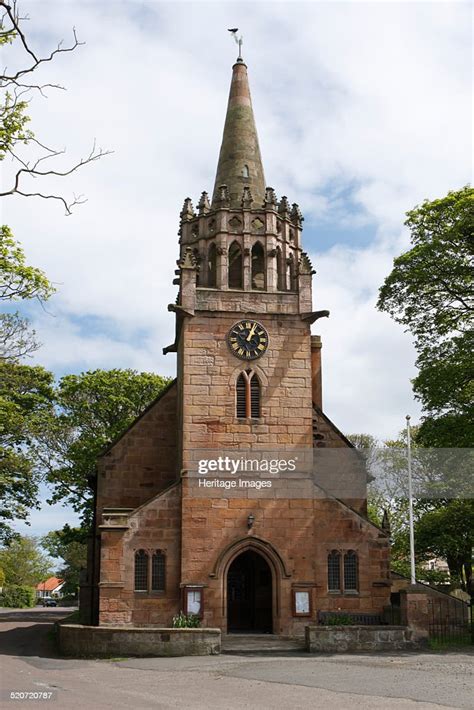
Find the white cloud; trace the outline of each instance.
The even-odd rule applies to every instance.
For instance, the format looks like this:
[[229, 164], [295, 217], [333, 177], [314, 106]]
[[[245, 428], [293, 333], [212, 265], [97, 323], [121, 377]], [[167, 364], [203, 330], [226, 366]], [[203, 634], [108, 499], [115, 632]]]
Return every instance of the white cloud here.
[[[66, 220], [57, 204], [17, 199], [3, 202], [3, 216], [26, 247], [30, 262], [41, 265], [60, 288], [48, 307], [54, 319], [38, 311], [36, 326], [44, 346], [37, 359], [58, 370], [126, 366], [171, 374], [174, 356], [163, 357], [160, 350], [174, 339], [174, 322], [166, 307], [176, 296], [171, 283], [177, 255], [178, 214], [184, 198], [212, 188], [235, 49], [225, 28], [236, 25], [244, 28], [244, 55], [248, 61], [253, 98], [268, 183], [302, 205], [306, 215], [306, 248], [316, 255], [315, 307], [331, 309], [331, 319], [318, 324], [324, 340], [325, 398], [330, 416], [343, 430], [366, 430], [382, 436], [395, 435], [407, 410], [416, 411], [409, 392], [415, 354], [401, 328], [374, 310], [376, 293], [394, 257], [409, 241], [402, 225], [405, 211], [425, 198], [433, 198], [470, 180], [470, 29], [468, 3], [273, 3], [238, 3], [111, 3], [43, 2], [24, 2], [38, 47], [45, 49], [76, 26], [86, 46], [43, 69], [45, 80], [65, 83], [68, 92], [51, 92], [48, 101], [36, 99], [30, 107], [37, 136], [56, 146], [67, 145], [72, 159], [87, 152], [93, 138], [115, 153], [57, 186], [64, 192], [85, 192], [90, 200]], [[360, 249], [339, 245], [322, 254], [317, 234], [328, 221], [345, 232], [349, 244], [352, 229], [368, 224], [376, 235], [370, 245]], [[90, 332], [77, 320], [85, 316], [96, 321]]]
[[413, 364], [414, 356], [410, 336], [406, 334], [385, 314], [378, 313], [375, 308], [381, 276], [389, 270], [392, 256], [383, 247], [372, 247], [368, 249], [358, 250], [336, 247], [323, 254], [315, 254], [312, 259], [318, 271], [315, 298], [317, 309], [330, 309], [330, 317], [317, 322], [313, 330], [323, 335], [323, 401], [325, 410], [341, 430], [347, 433], [374, 433], [381, 438], [393, 437], [403, 428], [405, 414], [410, 413], [415, 419], [420, 410], [418, 404], [413, 402], [410, 381], [416, 374]]

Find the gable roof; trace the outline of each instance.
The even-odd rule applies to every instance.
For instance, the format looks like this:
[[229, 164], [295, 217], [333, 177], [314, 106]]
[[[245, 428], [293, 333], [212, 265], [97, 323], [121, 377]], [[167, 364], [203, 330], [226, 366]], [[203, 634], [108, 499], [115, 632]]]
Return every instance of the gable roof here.
[[[351, 448], [355, 448], [354, 444], [348, 439], [319, 407], [313, 403], [313, 414], [315, 413], [316, 415], [321, 417], [326, 423], [340, 438], [347, 446]], [[313, 436], [313, 445], [316, 445], [317, 441], [316, 436], [315, 438], [316, 431], [314, 431]]]
[[36, 585], [36, 590], [41, 591], [49, 591], [51, 592], [56, 590], [56, 589], [64, 584], [65, 580], [53, 576], [42, 582]]
[[148, 413], [165, 395], [169, 391], [177, 384], [177, 379], [175, 378], [167, 385], [164, 388], [152, 402], [135, 418], [131, 424], [114, 439], [106, 445], [104, 449], [99, 453], [98, 458], [101, 458], [109, 453], [114, 446]]

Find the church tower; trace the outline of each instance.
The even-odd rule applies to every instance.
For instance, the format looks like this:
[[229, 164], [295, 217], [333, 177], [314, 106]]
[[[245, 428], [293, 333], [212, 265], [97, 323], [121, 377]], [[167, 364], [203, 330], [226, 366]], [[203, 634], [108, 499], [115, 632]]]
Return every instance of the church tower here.
[[183, 469], [187, 468], [186, 451], [197, 448], [271, 446], [312, 446], [312, 386], [310, 325], [320, 314], [312, 312], [311, 291], [312, 265], [301, 244], [303, 218], [297, 203], [290, 205], [285, 195], [278, 200], [274, 190], [266, 185], [252, 107], [246, 64], [238, 60], [233, 69], [227, 112], [212, 199], [204, 191], [195, 210], [190, 199], [186, 198], [180, 217], [180, 256], [176, 281], [179, 285], [178, 303], [168, 306], [177, 314], [176, 343], [164, 351], [177, 350], [180, 390]]
[[329, 311], [312, 311], [312, 265], [302, 246], [303, 218], [300, 209], [266, 185], [245, 63], [239, 58], [234, 65], [221, 148], [212, 197], [203, 192], [195, 208], [188, 197], [180, 213], [179, 248], [175, 283], [179, 288], [177, 300], [167, 308], [176, 315], [176, 338], [163, 352], [177, 352], [177, 378], [99, 459], [95, 511], [95, 541], [88, 567], [88, 583], [82, 586], [83, 609], [92, 609], [91, 622], [106, 625], [170, 626], [172, 617], [180, 611], [199, 615], [203, 626], [220, 627], [224, 632], [255, 631], [302, 636], [305, 625], [316, 620], [318, 612], [381, 613], [390, 595], [387, 534], [367, 521], [364, 501], [318, 492], [312, 480], [303, 484], [287, 481], [267, 497], [252, 489], [199, 491], [196, 463], [229, 452], [242, 458], [320, 449], [351, 450], [352, 445], [321, 410], [321, 338], [311, 335], [310, 325]]

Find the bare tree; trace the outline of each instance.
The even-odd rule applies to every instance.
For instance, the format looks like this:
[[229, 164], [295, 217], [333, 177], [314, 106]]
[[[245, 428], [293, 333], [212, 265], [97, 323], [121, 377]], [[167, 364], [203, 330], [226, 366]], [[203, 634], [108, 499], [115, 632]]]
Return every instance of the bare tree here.
[[[35, 191], [29, 190], [25, 184], [27, 178], [39, 179], [51, 176], [68, 176], [87, 164], [94, 162], [111, 152], [97, 147], [95, 140], [89, 153], [73, 164], [62, 170], [52, 168], [49, 161], [65, 153], [65, 150], [54, 149], [37, 139], [32, 131], [28, 129], [29, 118], [26, 112], [30, 100], [35, 93], [45, 96], [45, 89], [65, 90], [62, 85], [51, 83], [35, 83], [35, 73], [42, 65], [55, 60], [60, 54], [73, 52], [84, 43], [78, 40], [75, 27], [72, 31], [73, 36], [70, 44], [65, 47], [62, 40], [47, 56], [39, 56], [32, 48], [23, 28], [29, 17], [20, 13], [16, 0], [9, 3], [4, 0], [0, 0], [0, 46], [19, 41], [22, 59], [22, 68], [10, 70], [6, 67], [0, 72], [0, 88], [3, 94], [0, 104], [0, 162], [8, 156], [16, 165], [16, 170], [9, 185], [0, 191], [0, 198], [15, 195], [60, 201], [65, 209], [66, 215], [70, 215], [74, 206], [85, 202], [85, 198], [80, 195], [68, 200], [64, 196], [39, 190]], [[29, 145], [28, 159], [22, 155], [22, 147]], [[34, 146], [34, 156], [31, 158], [31, 146]]]

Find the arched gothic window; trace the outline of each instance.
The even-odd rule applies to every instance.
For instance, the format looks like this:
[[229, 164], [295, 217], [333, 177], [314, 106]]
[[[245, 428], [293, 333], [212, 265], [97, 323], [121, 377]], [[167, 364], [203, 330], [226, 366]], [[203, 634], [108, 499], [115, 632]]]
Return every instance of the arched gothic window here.
[[228, 284], [229, 288], [239, 289], [243, 288], [243, 265], [242, 250], [238, 242], [234, 241], [229, 247], [228, 258]]
[[[193, 254], [197, 264], [199, 268], [201, 264], [201, 255], [198, 248], [194, 248], [193, 250]], [[196, 283], [197, 287], [202, 285], [202, 275], [200, 267], [197, 272]]]
[[260, 242], [256, 242], [252, 248], [251, 257], [251, 288], [255, 290], [265, 290], [265, 259], [264, 248]]
[[209, 247], [208, 251], [207, 260], [207, 286], [210, 288], [216, 288], [217, 282], [217, 250], [216, 245], [213, 241]]
[[134, 590], [137, 592], [158, 592], [165, 591], [166, 575], [166, 555], [160, 550], [156, 550], [151, 553], [143, 549], [135, 551], [134, 562]]
[[261, 387], [259, 378], [254, 371], [248, 370], [240, 373], [236, 382], [236, 418], [259, 418], [261, 406]]
[[142, 549], [135, 552], [135, 573], [134, 571], [135, 580], [134, 587], [136, 591], [148, 591], [148, 570], [149, 558], [148, 553]]
[[334, 550], [329, 553], [328, 558], [328, 591], [341, 591], [341, 579], [340, 568], [341, 554], [336, 550]]
[[281, 291], [285, 291], [285, 274], [283, 266], [283, 260], [281, 248], [277, 246], [276, 255], [277, 281], [277, 290]]
[[344, 556], [344, 591], [357, 591], [358, 587], [358, 561], [356, 552], [350, 549]]
[[287, 289], [291, 291], [295, 289], [295, 266], [294, 259], [291, 253], [287, 260], [287, 274], [286, 283]]
[[249, 169], [248, 165], [244, 165], [242, 172], [243, 177], [245, 178], [249, 178]]
[[165, 556], [159, 549], [152, 554], [151, 577], [151, 591], [165, 591]]

